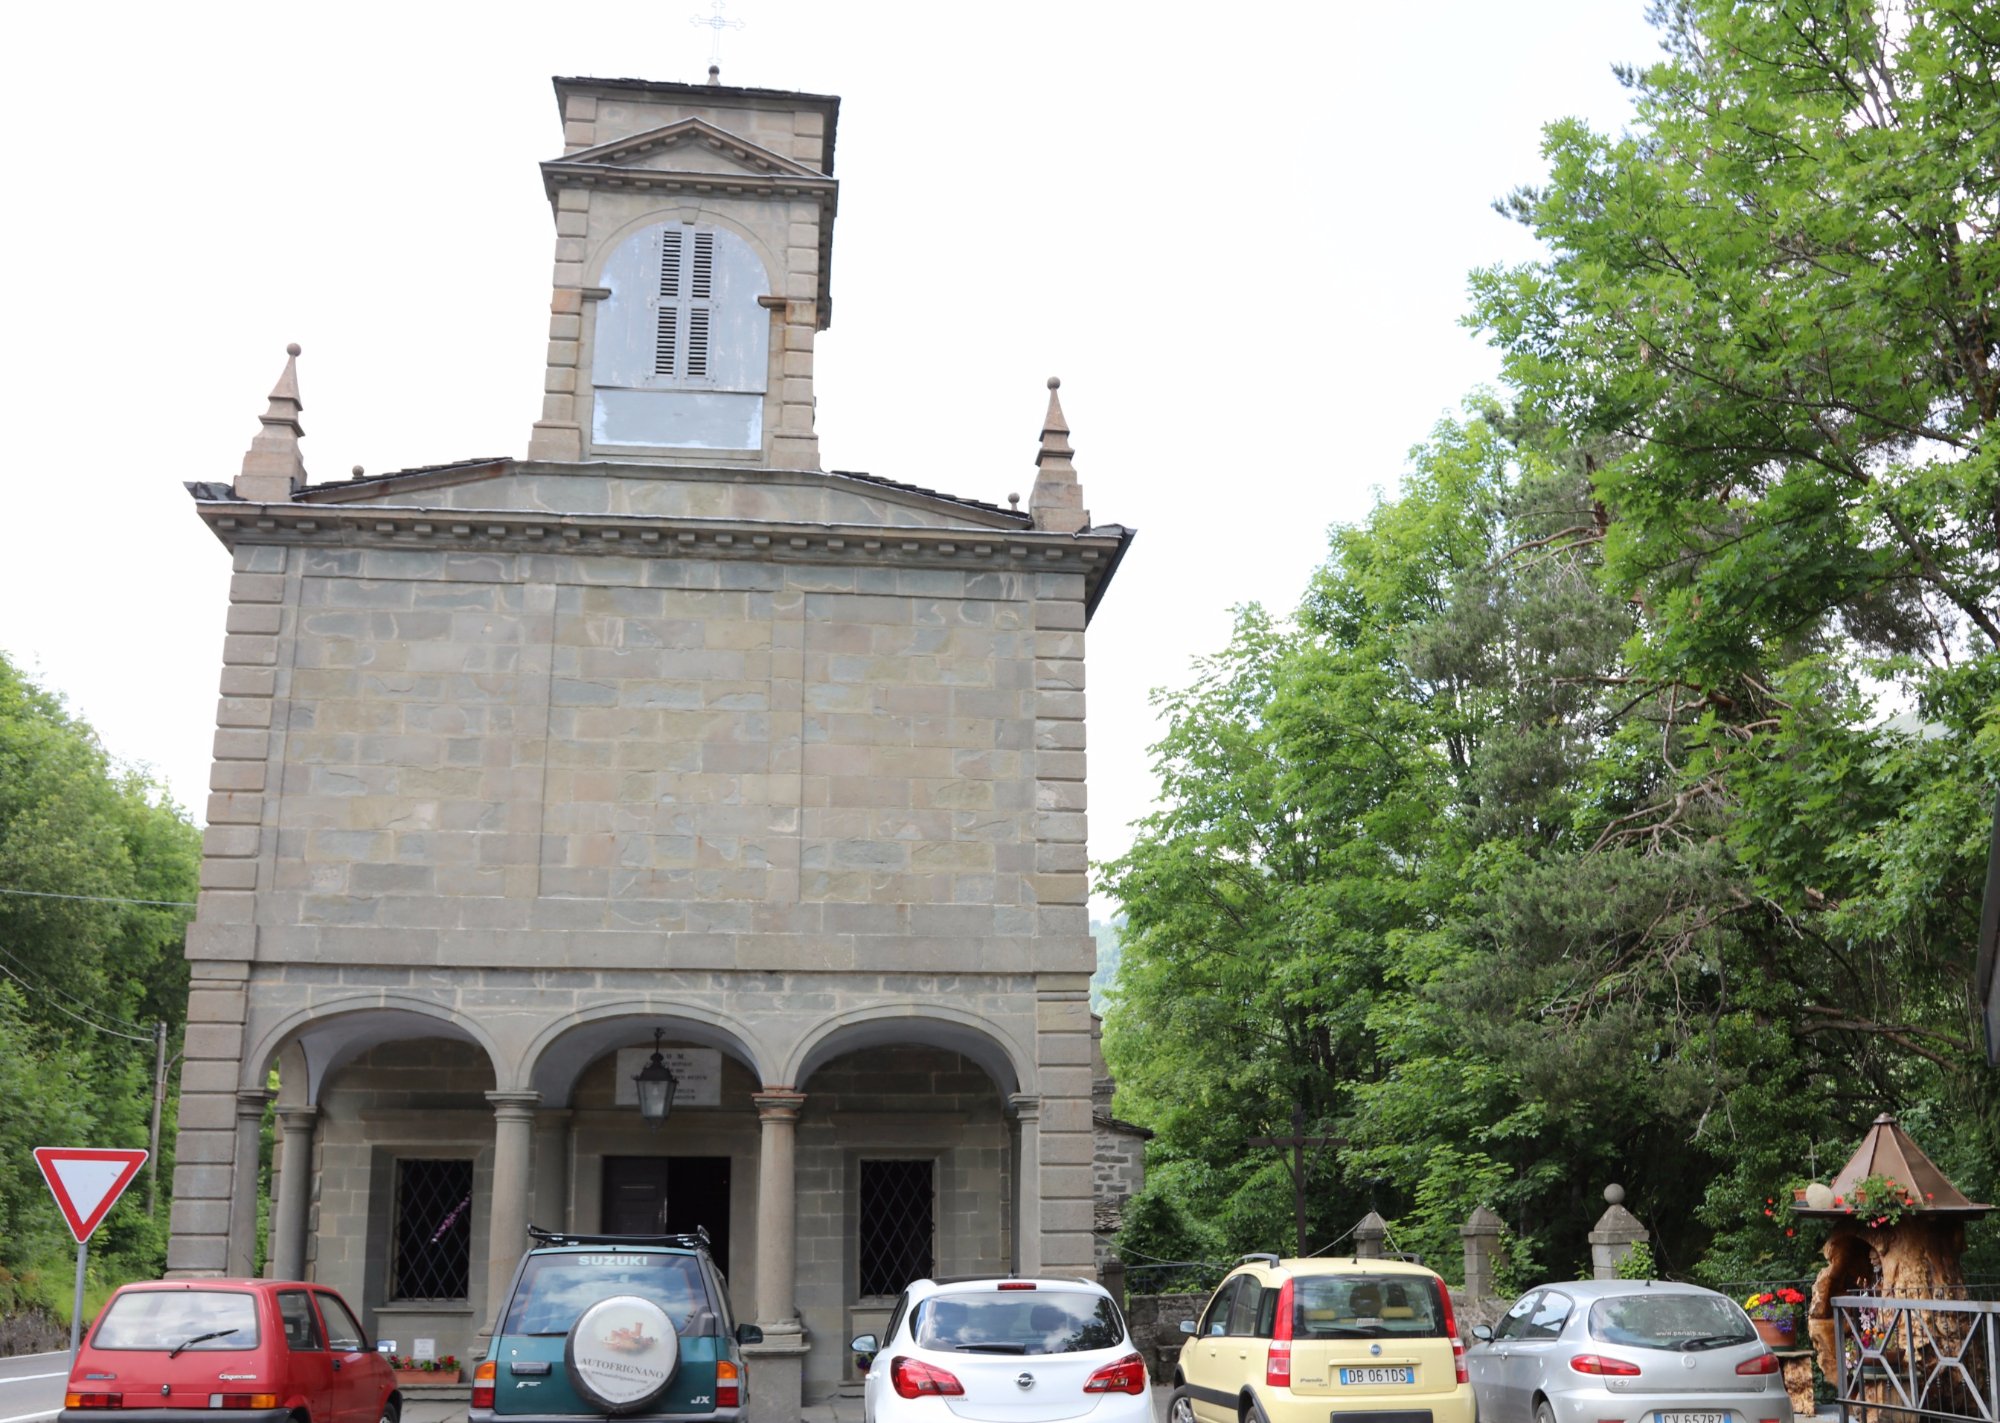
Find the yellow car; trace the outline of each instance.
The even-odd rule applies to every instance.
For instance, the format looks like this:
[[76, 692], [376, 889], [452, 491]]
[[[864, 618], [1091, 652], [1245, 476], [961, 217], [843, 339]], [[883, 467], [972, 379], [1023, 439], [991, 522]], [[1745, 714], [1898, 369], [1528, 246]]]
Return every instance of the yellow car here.
[[1169, 1423], [1409, 1423], [1475, 1423], [1475, 1406], [1448, 1288], [1437, 1274], [1418, 1265], [1386, 1260], [1281, 1259], [1273, 1255], [1245, 1255], [1213, 1295], [1199, 1319], [1180, 1323], [1189, 1338], [1181, 1350], [1168, 1410]]

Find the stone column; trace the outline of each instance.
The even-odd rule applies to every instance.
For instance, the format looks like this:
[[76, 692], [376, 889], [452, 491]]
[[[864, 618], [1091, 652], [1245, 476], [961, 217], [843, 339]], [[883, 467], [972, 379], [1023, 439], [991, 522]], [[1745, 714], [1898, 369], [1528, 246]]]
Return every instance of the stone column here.
[[764, 1339], [743, 1349], [756, 1381], [749, 1403], [753, 1423], [797, 1423], [801, 1412], [804, 1357], [809, 1350], [796, 1307], [796, 1195], [795, 1134], [805, 1095], [788, 1088], [770, 1088], [752, 1095], [761, 1123], [758, 1192], [755, 1310]]
[[504, 1307], [514, 1271], [526, 1247], [533, 1129], [539, 1092], [486, 1092], [485, 1096], [494, 1108], [495, 1123], [492, 1186], [488, 1217], [489, 1250], [486, 1283], [487, 1334], [498, 1330], [498, 1312]]
[[251, 1277], [255, 1268], [256, 1230], [258, 1211], [261, 1134], [263, 1115], [274, 1094], [266, 1089], [240, 1089], [236, 1094], [235, 1129], [231, 1193], [229, 1206], [226, 1272], [231, 1277]]
[[1040, 1136], [1040, 1097], [1027, 1094], [1011, 1094], [1008, 1099], [1008, 1107], [1017, 1120], [1019, 1135], [1018, 1166], [1016, 1177], [1015, 1248], [1016, 1273], [1023, 1276], [1040, 1274], [1042, 1235]]
[[789, 1089], [769, 1089], [753, 1095], [761, 1126], [758, 1195], [755, 1307], [758, 1321], [768, 1337], [775, 1333], [796, 1333], [799, 1327], [795, 1298], [796, 1270], [796, 1202], [795, 1131], [805, 1096]]
[[1354, 1228], [1355, 1258], [1376, 1260], [1382, 1259], [1387, 1235], [1386, 1223], [1378, 1213], [1371, 1210]]
[[318, 1108], [311, 1106], [279, 1106], [277, 1113], [280, 1129], [278, 1187], [272, 1215], [268, 1276], [293, 1281], [303, 1277], [306, 1248], [305, 1238], [312, 1183], [311, 1161]]
[[1639, 1244], [1649, 1242], [1650, 1233], [1622, 1204], [1625, 1192], [1621, 1185], [1614, 1183], [1605, 1188], [1604, 1196], [1609, 1206], [1588, 1236], [1592, 1256], [1593, 1278], [1599, 1280], [1616, 1280], [1619, 1263]]

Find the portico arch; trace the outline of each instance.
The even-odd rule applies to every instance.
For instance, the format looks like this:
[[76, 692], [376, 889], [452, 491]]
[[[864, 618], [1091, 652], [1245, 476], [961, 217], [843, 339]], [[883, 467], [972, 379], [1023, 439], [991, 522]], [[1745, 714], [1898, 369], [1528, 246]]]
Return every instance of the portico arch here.
[[530, 1042], [515, 1080], [522, 1090], [537, 1092], [544, 1108], [568, 1108], [578, 1076], [585, 1068], [608, 1053], [646, 1041], [657, 1027], [669, 1041], [715, 1048], [741, 1062], [760, 1082], [770, 1080], [764, 1073], [770, 1059], [751, 1028], [729, 1014], [706, 1006], [663, 1005], [640, 998], [597, 1005], [549, 1024]]
[[985, 1071], [1004, 1097], [1037, 1092], [1034, 1052], [999, 1026], [970, 1013], [933, 1002], [902, 1000], [874, 1004], [825, 1019], [800, 1037], [777, 1081], [803, 1090], [810, 1077], [832, 1059], [860, 1049], [903, 1044], [933, 1047], [959, 1053]]
[[293, 1098], [288, 1083], [287, 1100], [305, 1106], [318, 1106], [321, 1091], [330, 1075], [371, 1049], [393, 1041], [417, 1038], [442, 1038], [477, 1045], [491, 1064], [496, 1082], [505, 1079], [503, 1051], [483, 1027], [448, 1008], [415, 995], [380, 991], [317, 1003], [285, 1015], [252, 1038], [242, 1058], [239, 1091], [264, 1088], [272, 1064], [288, 1049], [294, 1049], [303, 1059], [306, 1076], [302, 1098]]

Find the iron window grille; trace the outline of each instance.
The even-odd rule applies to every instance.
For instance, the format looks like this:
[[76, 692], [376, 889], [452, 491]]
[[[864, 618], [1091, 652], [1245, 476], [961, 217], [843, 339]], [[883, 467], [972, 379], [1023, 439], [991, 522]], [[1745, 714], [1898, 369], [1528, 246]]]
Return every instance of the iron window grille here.
[[391, 1297], [398, 1300], [463, 1300], [470, 1294], [472, 1161], [464, 1159], [406, 1159], [397, 1161], [396, 1216]]
[[859, 1295], [898, 1295], [910, 1281], [934, 1274], [935, 1205], [934, 1162], [927, 1159], [861, 1160], [859, 1191]]

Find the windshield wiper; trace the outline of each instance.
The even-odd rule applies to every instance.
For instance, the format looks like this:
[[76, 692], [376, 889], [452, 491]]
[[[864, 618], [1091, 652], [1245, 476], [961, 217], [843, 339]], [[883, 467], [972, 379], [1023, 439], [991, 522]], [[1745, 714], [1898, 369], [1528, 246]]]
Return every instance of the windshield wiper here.
[[169, 1359], [175, 1358], [181, 1353], [193, 1345], [210, 1340], [227, 1336], [240, 1332], [240, 1327], [233, 1327], [228, 1329], [218, 1330], [194, 1336], [175, 1346], [168, 1354]]
[[1690, 1351], [1703, 1350], [1724, 1345], [1751, 1342], [1751, 1336], [1713, 1334], [1686, 1339], [1680, 1346], [1681, 1351]]

